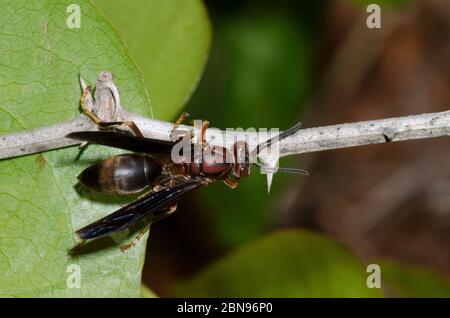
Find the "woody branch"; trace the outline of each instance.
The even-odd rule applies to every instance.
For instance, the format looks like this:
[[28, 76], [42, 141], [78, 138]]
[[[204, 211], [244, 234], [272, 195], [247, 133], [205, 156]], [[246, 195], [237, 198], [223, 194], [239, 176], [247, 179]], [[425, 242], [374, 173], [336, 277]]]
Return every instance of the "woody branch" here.
[[[373, 144], [446, 136], [450, 136], [450, 109], [449, 111], [383, 119], [368, 121], [302, 129], [293, 135], [280, 141], [278, 158], [290, 155]], [[76, 131], [98, 130], [98, 128], [92, 120], [83, 114], [72, 120], [32, 130], [0, 136], [0, 159], [9, 158], [46, 151], [79, 144], [79, 141], [65, 138], [67, 134]], [[115, 102], [115, 114], [107, 113], [115, 120], [121, 121], [125, 120], [135, 122], [144, 136], [155, 139], [170, 140], [173, 123], [157, 120], [126, 111], [121, 105], [118, 90], [113, 81], [111, 73], [103, 72], [97, 81], [95, 101], [88, 99], [88, 107], [101, 113], [102, 108], [98, 101], [113, 97]], [[254, 140], [262, 141], [275, 135], [276, 133], [266, 133], [259, 137], [258, 132], [238, 131], [220, 131], [216, 129], [207, 129], [206, 135], [207, 142], [213, 145], [223, 145], [228, 146], [235, 140]], [[188, 131], [193, 130], [191, 126], [180, 125], [178, 129]], [[83, 89], [87, 85], [81, 79]], [[105, 120], [112, 121], [111, 117]]]

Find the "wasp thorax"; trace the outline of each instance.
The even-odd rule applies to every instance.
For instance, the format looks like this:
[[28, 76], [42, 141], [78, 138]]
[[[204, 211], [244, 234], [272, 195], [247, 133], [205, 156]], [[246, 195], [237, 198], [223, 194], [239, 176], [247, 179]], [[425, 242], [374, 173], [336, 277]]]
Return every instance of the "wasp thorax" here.
[[250, 161], [249, 148], [247, 142], [243, 141], [237, 141], [234, 145], [233, 147], [233, 151], [235, 159], [235, 163], [233, 171], [233, 173], [237, 178], [244, 177], [250, 175], [250, 169], [251, 165]]

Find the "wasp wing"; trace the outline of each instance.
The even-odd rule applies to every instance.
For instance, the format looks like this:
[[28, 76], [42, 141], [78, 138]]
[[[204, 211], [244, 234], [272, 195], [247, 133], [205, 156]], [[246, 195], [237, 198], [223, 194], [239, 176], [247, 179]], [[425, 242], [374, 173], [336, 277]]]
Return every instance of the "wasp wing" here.
[[109, 235], [125, 229], [136, 223], [145, 217], [149, 216], [158, 211], [169, 206], [183, 196], [196, 189], [206, 184], [200, 180], [193, 179], [164, 188], [157, 192], [150, 193], [140, 198], [126, 206], [107, 216], [77, 231], [76, 232], [77, 236], [83, 240], [96, 238]]
[[81, 132], [74, 132], [67, 135], [66, 138], [74, 139], [100, 145], [109, 146], [126, 150], [137, 152], [161, 155], [166, 155], [170, 153], [175, 142], [154, 139], [142, 137], [137, 137], [123, 133], [111, 131], [85, 131]]

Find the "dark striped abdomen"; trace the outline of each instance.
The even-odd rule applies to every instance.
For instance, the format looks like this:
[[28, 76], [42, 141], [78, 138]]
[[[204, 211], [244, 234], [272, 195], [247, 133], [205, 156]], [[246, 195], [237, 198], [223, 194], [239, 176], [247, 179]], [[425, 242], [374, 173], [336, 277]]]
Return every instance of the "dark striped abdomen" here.
[[86, 169], [77, 177], [83, 185], [92, 190], [98, 192], [123, 195], [136, 193], [140, 192], [153, 183], [161, 173], [162, 169], [160, 164], [156, 161], [148, 156], [135, 154], [125, 154], [114, 156], [91, 166]]

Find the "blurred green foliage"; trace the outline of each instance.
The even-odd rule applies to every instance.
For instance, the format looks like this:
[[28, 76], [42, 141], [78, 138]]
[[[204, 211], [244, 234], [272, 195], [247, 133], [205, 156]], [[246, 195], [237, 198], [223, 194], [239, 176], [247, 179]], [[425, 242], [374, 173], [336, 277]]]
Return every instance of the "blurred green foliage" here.
[[[292, 7], [282, 6], [274, 10], [273, 4], [263, 1], [256, 7], [240, 4], [230, 12], [220, 6], [211, 12], [214, 23], [214, 38], [210, 60], [202, 80], [191, 101], [187, 106], [187, 110], [197, 118], [207, 118], [212, 126], [224, 129], [236, 127], [248, 128], [253, 127], [257, 129], [261, 127], [285, 129], [300, 121], [306, 99], [310, 92], [315, 49], [314, 45], [319, 29], [318, 25], [322, 2], [299, 5], [293, 2]], [[223, 185], [217, 185], [204, 190], [196, 196], [203, 206], [208, 206], [207, 216], [219, 243], [226, 247], [234, 246], [255, 238], [266, 228], [270, 220], [271, 200], [290, 177], [277, 174], [274, 179], [274, 183], [270, 197], [267, 193], [266, 178], [254, 167], [252, 176], [243, 180], [236, 191], [231, 191]], [[295, 165], [291, 159], [286, 165]], [[299, 14], [306, 19], [298, 19]]]
[[149, 287], [143, 284], [141, 286], [141, 297], [144, 298], [156, 298], [157, 296]]
[[372, 4], [378, 4], [382, 10], [385, 8], [390, 8], [399, 9], [403, 8], [408, 5], [413, 1], [410, 0], [349, 0], [353, 3], [358, 6], [365, 8], [369, 5]]
[[216, 262], [202, 272], [187, 281], [179, 283], [175, 288], [176, 294], [183, 297], [382, 297], [380, 289], [369, 289], [366, 285], [367, 274], [365, 266], [354, 255], [341, 245], [320, 235], [305, 231], [291, 230], [285, 230], [268, 235], [234, 251], [224, 258]]
[[396, 296], [409, 297], [441, 297], [446, 298], [450, 297], [450, 279], [440, 274], [421, 267], [402, 264], [392, 261], [382, 260], [375, 262], [380, 265], [383, 285], [388, 291], [392, 291]]
[[211, 29], [208, 16], [201, 0], [154, 0], [150, 1], [142, 0], [133, 1], [125, 0], [93, 0], [117, 29], [141, 72], [152, 102], [154, 117], [163, 120], [171, 120], [177, 116], [195, 88], [205, 65], [211, 40]]

